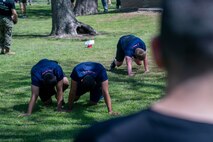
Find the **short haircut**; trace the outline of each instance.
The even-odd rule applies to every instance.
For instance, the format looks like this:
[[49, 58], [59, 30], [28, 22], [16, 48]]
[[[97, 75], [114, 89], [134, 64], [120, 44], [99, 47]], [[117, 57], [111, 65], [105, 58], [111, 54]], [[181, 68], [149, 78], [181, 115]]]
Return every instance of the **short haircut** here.
[[140, 60], [144, 60], [146, 56], [146, 51], [144, 51], [144, 50], [140, 48], [136, 48], [135, 53], [135, 58], [136, 58]]
[[212, 64], [213, 64], [213, 0], [163, 0], [163, 10], [161, 28], [160, 38], [161, 42], [162, 55], [165, 65], [165, 67], [169, 70], [173, 63], [172, 62], [174, 61], [192, 69], [199, 70], [201, 66], [203, 69], [208, 70], [213, 68]]
[[57, 79], [55, 75], [51, 72], [48, 72], [46, 73], [42, 76], [44, 81], [44, 85], [47, 86], [55, 86], [57, 83]]
[[91, 75], [88, 75], [84, 76], [82, 81], [81, 86], [83, 89], [84, 90], [89, 91], [94, 89], [96, 84], [96, 82], [94, 78], [94, 77], [91, 76]]

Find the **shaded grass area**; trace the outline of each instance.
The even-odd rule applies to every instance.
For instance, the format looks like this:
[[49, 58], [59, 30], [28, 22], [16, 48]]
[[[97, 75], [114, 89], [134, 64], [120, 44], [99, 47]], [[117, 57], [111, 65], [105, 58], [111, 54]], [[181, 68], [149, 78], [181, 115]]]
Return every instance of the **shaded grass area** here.
[[[153, 36], [158, 32], [158, 14], [126, 13], [118, 13], [100, 14], [87, 16], [77, 17], [77, 19], [92, 26], [98, 31], [99, 35], [90, 38], [95, 39], [95, 44], [92, 49], [85, 48], [84, 43], [87, 38], [75, 39], [55, 39], [48, 36], [51, 30], [51, 20], [50, 5], [32, 5], [28, 10], [28, 19], [19, 19], [19, 23], [14, 26], [12, 50], [17, 54], [13, 56], [8, 56], [0, 55], [0, 98], [2, 103], [0, 103], [0, 141], [72, 141], [81, 129], [85, 128], [97, 122], [113, 118], [108, 115], [105, 104], [102, 99], [98, 105], [88, 107], [87, 102], [89, 99], [89, 95], [85, 93], [75, 105], [74, 110], [70, 113], [58, 113], [56, 110], [56, 99], [52, 107], [44, 107], [39, 98], [36, 104], [33, 114], [29, 117], [17, 117], [22, 113], [26, 112], [31, 94], [30, 85], [30, 71], [33, 65], [43, 58], [53, 59], [59, 62], [68, 78], [74, 66], [79, 63], [85, 61], [93, 61], [102, 63], [107, 70], [115, 54], [117, 42], [120, 36], [127, 34], [134, 34], [142, 38], [147, 45], [149, 58], [150, 74], [143, 74], [144, 69], [133, 64], [133, 70], [137, 74], [131, 78], [127, 76], [126, 66], [124, 65], [112, 72], [107, 71], [109, 79], [109, 90], [112, 100], [113, 110], [119, 112], [121, 117], [138, 111], [147, 107], [162, 96], [165, 88], [165, 73], [156, 67], [151, 56], [150, 41]], [[67, 101], [69, 89], [65, 91], [65, 101]]]

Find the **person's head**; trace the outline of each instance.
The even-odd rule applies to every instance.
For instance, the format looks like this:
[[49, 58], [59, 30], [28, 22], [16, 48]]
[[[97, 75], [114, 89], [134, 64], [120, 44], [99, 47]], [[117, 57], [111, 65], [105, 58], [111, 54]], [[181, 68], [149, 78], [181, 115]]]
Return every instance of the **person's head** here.
[[43, 74], [43, 76], [42, 76], [44, 81], [44, 85], [48, 87], [49, 86], [55, 86], [57, 83], [57, 79], [55, 75], [51, 72], [46, 72], [48, 73]]
[[155, 39], [152, 44], [155, 57], [159, 65], [165, 67], [168, 73], [175, 72], [180, 74], [185, 73], [186, 76], [200, 75], [213, 69], [213, 25], [212, 27], [213, 19], [213, 0], [163, 0], [163, 10], [161, 22], [161, 29], [159, 39]]
[[140, 48], [136, 48], [135, 53], [135, 58], [139, 60], [144, 60], [146, 56], [146, 51], [144, 51], [144, 50]]
[[94, 78], [90, 75], [85, 75], [81, 81], [81, 88], [82, 86], [83, 90], [88, 91], [93, 90], [95, 88], [96, 82]]

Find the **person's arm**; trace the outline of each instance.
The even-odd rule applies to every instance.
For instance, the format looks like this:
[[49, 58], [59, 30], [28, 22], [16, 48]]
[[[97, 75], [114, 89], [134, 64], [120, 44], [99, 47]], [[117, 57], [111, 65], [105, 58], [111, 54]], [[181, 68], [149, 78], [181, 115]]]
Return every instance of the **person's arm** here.
[[127, 66], [128, 76], [133, 76], [134, 74], [132, 72], [132, 58], [128, 56], [125, 56]]
[[32, 93], [31, 98], [29, 102], [28, 109], [27, 113], [22, 114], [19, 116], [28, 116], [32, 114], [32, 110], [33, 110], [35, 104], [39, 94], [39, 87], [32, 85], [31, 84], [31, 89]]
[[71, 88], [69, 94], [68, 100], [69, 110], [71, 111], [72, 110], [74, 101], [76, 97], [77, 87], [77, 82], [73, 80], [71, 82]]
[[14, 24], [16, 24], [18, 21], [18, 15], [15, 9], [10, 10], [12, 11], [12, 16], [11, 17]]
[[62, 80], [58, 82], [56, 86], [57, 92], [57, 111], [61, 111], [62, 110], [62, 106], [63, 94], [63, 78]]
[[145, 72], [145, 73], [149, 72], [148, 63], [148, 61], [147, 54], [145, 58], [143, 61]]
[[106, 106], [107, 106], [108, 112], [110, 115], [118, 115], [118, 113], [117, 112], [113, 112], [112, 109], [111, 98], [109, 94], [108, 87], [108, 80], [107, 80], [103, 82], [102, 83], [102, 92]]

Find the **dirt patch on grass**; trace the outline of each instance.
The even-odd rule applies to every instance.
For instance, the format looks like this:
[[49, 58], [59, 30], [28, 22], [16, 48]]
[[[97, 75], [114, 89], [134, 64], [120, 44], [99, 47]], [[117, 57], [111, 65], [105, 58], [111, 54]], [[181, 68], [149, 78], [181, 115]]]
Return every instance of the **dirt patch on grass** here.
[[132, 12], [132, 14], [139, 14], [144, 15], [155, 16], [158, 15], [156, 16], [161, 15], [161, 12], [149, 11], [138, 11], [136, 12]]
[[120, 13], [112, 16], [107, 19], [107, 21], [111, 22], [112, 21], [117, 21], [119, 19], [130, 19], [136, 17], [140, 16], [138, 15], [151, 16], [160, 16], [161, 13], [160, 12], [146, 11], [136, 11], [134, 12], [130, 12]]

